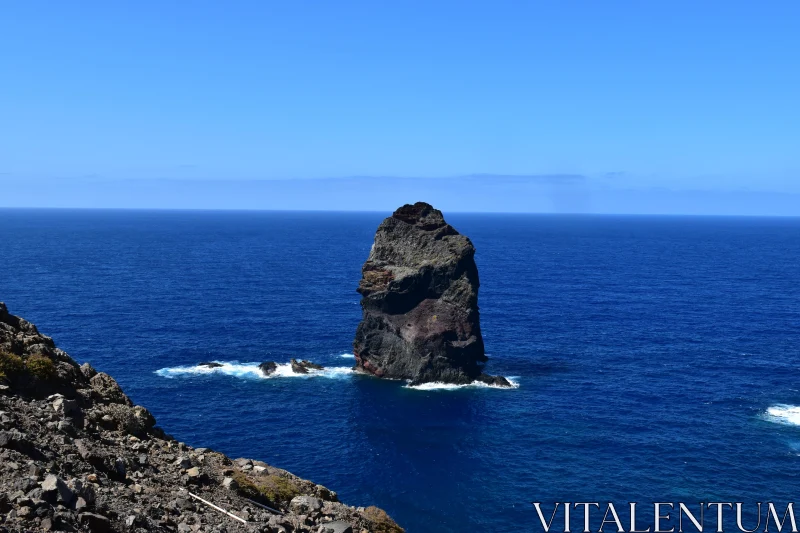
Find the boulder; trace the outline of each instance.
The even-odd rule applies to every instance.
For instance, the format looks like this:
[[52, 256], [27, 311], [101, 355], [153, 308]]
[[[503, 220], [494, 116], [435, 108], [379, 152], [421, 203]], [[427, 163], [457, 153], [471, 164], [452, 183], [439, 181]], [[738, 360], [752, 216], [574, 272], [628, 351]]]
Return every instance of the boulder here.
[[261, 363], [258, 367], [261, 371], [263, 375], [268, 376], [274, 373], [277, 369], [277, 365], [274, 361], [267, 362]]
[[352, 525], [347, 522], [339, 520], [330, 522], [323, 524], [320, 528], [320, 533], [353, 533]]
[[297, 496], [292, 499], [290, 503], [290, 508], [294, 513], [307, 515], [317, 513], [321, 511], [323, 506], [323, 503], [321, 499], [311, 496], [301, 495], [303, 496]]
[[93, 376], [90, 380], [91, 387], [97, 396], [102, 400], [113, 403], [118, 403], [128, 405], [132, 405], [130, 399], [126, 396], [117, 382], [112, 377], [105, 373], [101, 372]]
[[200, 366], [211, 368], [218, 368], [223, 366], [222, 364], [215, 362], [202, 362], [197, 365]]
[[479, 320], [478, 299], [479, 280], [474, 247], [470, 240], [444, 221], [442, 213], [426, 203], [419, 202], [398, 209], [378, 227], [370, 254], [362, 269], [362, 278], [357, 290], [362, 296], [361, 303], [363, 315], [354, 340], [355, 369], [381, 377], [408, 380], [415, 384], [436, 381], [460, 384], [470, 383], [481, 376], [486, 358]]
[[52, 474], [49, 474], [41, 484], [42, 494], [43, 499], [52, 503], [58, 502], [69, 503], [73, 500], [74, 494], [64, 481]]
[[92, 533], [108, 533], [112, 531], [110, 520], [104, 516], [92, 513], [80, 513], [78, 516], [78, 522], [82, 525], [89, 531]]
[[90, 379], [97, 375], [97, 371], [87, 362], [80, 366], [80, 370], [83, 375], [88, 379]]

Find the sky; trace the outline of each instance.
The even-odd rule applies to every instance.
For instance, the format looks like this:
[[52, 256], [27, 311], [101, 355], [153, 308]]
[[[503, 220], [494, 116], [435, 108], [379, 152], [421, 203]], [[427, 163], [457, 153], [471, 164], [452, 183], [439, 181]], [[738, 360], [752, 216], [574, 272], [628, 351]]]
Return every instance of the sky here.
[[407, 201], [427, 200], [457, 211], [512, 211], [800, 215], [800, 3], [795, 1], [545, 2], [468, 1], [338, 2], [37, 2], [5, 3], [0, 27], [0, 207], [112, 207], [388, 210]]

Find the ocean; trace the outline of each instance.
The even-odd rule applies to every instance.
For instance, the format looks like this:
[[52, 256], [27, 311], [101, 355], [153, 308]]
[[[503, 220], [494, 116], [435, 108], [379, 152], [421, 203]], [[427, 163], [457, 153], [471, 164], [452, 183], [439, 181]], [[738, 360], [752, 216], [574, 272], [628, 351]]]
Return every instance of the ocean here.
[[[446, 220], [474, 241], [481, 283], [479, 300], [490, 373], [512, 377], [518, 388], [409, 386], [353, 374], [352, 339], [361, 315], [356, 287], [377, 226], [388, 213], [18, 210], [0, 209], [0, 298], [12, 312], [29, 320], [75, 358], [114, 376], [134, 401], [150, 409], [167, 432], [188, 444], [213, 448], [232, 456], [257, 458], [332, 488], [346, 504], [381, 507], [410, 532], [542, 530], [531, 502], [739, 502], [794, 501], [800, 481], [800, 218], [770, 218], [445, 214]], [[261, 378], [255, 366], [264, 360], [287, 364], [293, 356], [322, 364], [328, 369], [312, 376], [295, 376], [285, 364], [273, 378]], [[205, 360], [225, 363], [214, 372], [196, 366]]]

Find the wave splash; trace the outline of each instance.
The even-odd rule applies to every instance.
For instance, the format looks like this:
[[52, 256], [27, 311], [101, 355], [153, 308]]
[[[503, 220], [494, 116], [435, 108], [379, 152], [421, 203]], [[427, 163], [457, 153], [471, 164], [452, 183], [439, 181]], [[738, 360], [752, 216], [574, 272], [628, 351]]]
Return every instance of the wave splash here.
[[155, 373], [161, 377], [170, 378], [198, 375], [207, 375], [220, 374], [245, 379], [266, 379], [295, 377], [302, 378], [320, 377], [336, 379], [346, 378], [352, 374], [353, 370], [349, 367], [328, 367], [322, 370], [311, 370], [306, 374], [293, 372], [290, 363], [278, 363], [276, 371], [268, 376], [264, 375], [259, 368], [259, 363], [242, 363], [234, 362], [212, 361], [220, 366], [211, 367], [205, 365], [183, 366], [171, 367], [159, 369]]
[[800, 426], [800, 406], [797, 406], [785, 404], [777, 404], [770, 407], [766, 410], [765, 417], [769, 421], [786, 425]]
[[511, 388], [488, 384], [478, 381], [474, 381], [468, 384], [456, 384], [440, 382], [433, 382], [414, 385], [406, 384], [404, 388], [427, 391], [450, 390], [454, 390], [470, 388], [485, 388], [505, 390], [510, 390], [519, 388], [520, 385], [517, 377], [508, 377], [506, 378], [511, 384]]

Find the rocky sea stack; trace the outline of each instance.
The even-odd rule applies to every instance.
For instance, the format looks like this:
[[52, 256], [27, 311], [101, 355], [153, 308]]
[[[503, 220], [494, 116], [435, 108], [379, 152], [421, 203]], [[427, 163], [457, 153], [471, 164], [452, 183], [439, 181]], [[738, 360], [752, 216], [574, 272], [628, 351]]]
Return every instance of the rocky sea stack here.
[[357, 290], [362, 296], [363, 317], [355, 335], [354, 348], [357, 369], [380, 377], [409, 380], [414, 384], [429, 382], [467, 384], [477, 380], [493, 385], [511, 386], [505, 378], [483, 374], [483, 365], [487, 360], [480, 328], [478, 304], [479, 277], [474, 257], [475, 249], [471, 241], [445, 222], [442, 212], [425, 203], [419, 202], [398, 209], [378, 227], [370, 254], [362, 269], [362, 278]]
[[[351, 507], [339, 502], [335, 492], [260, 461], [242, 458], [234, 460], [208, 448], [192, 448], [164, 433], [146, 408], [134, 405], [111, 376], [95, 370], [88, 363], [81, 366], [27, 321], [8, 313], [6, 306], [0, 302], [0, 533], [21, 531], [118, 532], [143, 533], [153, 531], [184, 533], [204, 532], [335, 533], [402, 533], [402, 529], [377, 507]], [[217, 363], [204, 363], [213, 368]]]

